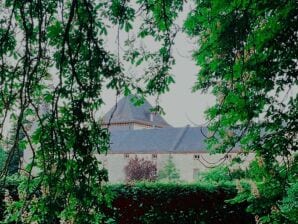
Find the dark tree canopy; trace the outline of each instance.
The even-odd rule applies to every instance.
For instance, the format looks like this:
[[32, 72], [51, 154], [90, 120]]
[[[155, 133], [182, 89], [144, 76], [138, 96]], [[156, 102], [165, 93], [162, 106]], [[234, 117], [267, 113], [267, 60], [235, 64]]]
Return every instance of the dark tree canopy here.
[[[28, 1], [14, 0], [0, 1], [0, 91], [1, 143], [9, 155], [1, 175], [5, 180], [9, 165], [19, 150], [30, 150], [32, 155], [32, 162], [21, 171], [24, 180], [19, 187], [20, 200], [9, 205], [5, 222], [21, 222], [55, 223], [59, 220], [74, 223], [96, 223], [103, 222], [107, 219], [101, 211], [101, 204], [110, 202], [101, 186], [107, 179], [107, 173], [95, 156], [98, 153], [106, 153], [109, 148], [109, 130], [102, 127], [95, 116], [97, 109], [103, 105], [102, 92], [105, 88], [113, 89], [118, 93], [129, 94], [134, 91], [136, 104], [141, 103], [146, 95], [158, 95], [168, 90], [168, 85], [174, 81], [169, 71], [174, 62], [171, 53], [171, 48], [176, 31], [173, 22], [182, 8], [182, 1], [138, 1], [133, 5], [128, 1], [62, 0], [32, 0]], [[127, 32], [131, 30], [135, 17], [141, 14], [144, 19], [138, 32], [140, 38], [152, 38], [161, 47], [155, 52], [140, 52], [132, 48], [126, 53], [124, 58], [110, 52], [103, 43], [110, 31], [110, 27], [117, 27], [118, 31]], [[134, 82], [125, 72], [122, 60], [126, 60], [132, 64], [146, 61], [150, 66], [141, 78]], [[9, 128], [13, 124], [15, 129], [8, 142], [5, 137]], [[20, 133], [24, 133], [26, 138], [20, 139]]]
[[[206, 112], [210, 121], [209, 128], [215, 135], [208, 137], [209, 148], [215, 152], [228, 152], [239, 142], [244, 151], [256, 153], [256, 162], [251, 169], [252, 178], [260, 192], [260, 198], [255, 198], [249, 195], [240, 197], [239, 200], [247, 200], [251, 202], [250, 211], [259, 216], [262, 223], [273, 223], [273, 219], [279, 223], [291, 222], [281, 209], [282, 199], [286, 195], [288, 190], [293, 191], [292, 186], [297, 180], [297, 160], [293, 158], [293, 153], [297, 152], [298, 140], [297, 136], [298, 126], [297, 118], [298, 114], [298, 6], [297, 1], [263, 1], [245, 0], [241, 1], [209, 0], [196, 1], [196, 7], [189, 15], [185, 23], [185, 29], [188, 34], [199, 38], [198, 48], [193, 55], [200, 68], [194, 90], [210, 90], [217, 98], [217, 103]], [[292, 203], [297, 199], [292, 198]]]

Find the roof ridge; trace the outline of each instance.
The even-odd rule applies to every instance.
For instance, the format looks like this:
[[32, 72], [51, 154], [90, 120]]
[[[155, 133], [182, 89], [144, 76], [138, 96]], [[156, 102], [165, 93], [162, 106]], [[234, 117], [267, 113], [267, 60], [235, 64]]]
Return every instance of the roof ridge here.
[[116, 109], [115, 106], [106, 113], [103, 118], [103, 119], [106, 124], [114, 110], [115, 112], [111, 120], [111, 123], [123, 122], [138, 121], [148, 124], [153, 127], [156, 126], [161, 127], [165, 127], [170, 126], [159, 113], [155, 115], [153, 120], [150, 120], [150, 116], [148, 115], [153, 107], [147, 99], [145, 99], [143, 104], [136, 106], [134, 104], [132, 100], [131, 102], [131, 96], [124, 96], [118, 101]]
[[128, 106], [129, 114], [129, 119], [132, 120], [133, 120], [134, 116], [133, 112], [132, 111], [132, 106], [135, 106], [130, 104], [134, 104], [131, 102], [131, 98], [130, 97], [124, 98], [126, 97], [122, 98], [127, 100], [125, 101], [126, 103], [127, 108]]

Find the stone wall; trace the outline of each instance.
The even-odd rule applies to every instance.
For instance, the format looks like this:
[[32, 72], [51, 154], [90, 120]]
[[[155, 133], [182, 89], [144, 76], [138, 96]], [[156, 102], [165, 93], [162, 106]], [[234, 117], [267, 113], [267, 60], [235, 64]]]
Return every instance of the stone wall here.
[[[108, 170], [109, 174], [109, 181], [112, 183], [119, 183], [124, 182], [126, 177], [124, 172], [124, 168], [128, 163], [129, 160], [135, 157], [142, 158], [153, 161], [157, 166], [157, 170], [163, 169], [162, 168], [171, 155], [174, 163], [179, 172], [181, 181], [192, 182], [196, 179], [195, 178], [199, 172], [205, 171], [215, 165], [212, 163], [218, 164], [225, 155], [220, 154], [210, 155], [207, 153], [160, 153], [156, 154], [158, 158], [154, 158], [153, 154], [144, 153], [140, 153], [136, 154], [131, 153], [125, 154], [111, 153], [106, 155], [97, 155], [98, 159], [102, 161], [104, 166]], [[248, 166], [249, 162], [253, 159], [254, 155], [250, 154], [244, 158], [245, 162], [241, 165], [243, 169]], [[227, 162], [233, 159], [238, 153], [230, 153], [225, 161]]]
[[[108, 169], [109, 175], [109, 181], [112, 183], [120, 183], [125, 182], [126, 177], [124, 172], [124, 168], [128, 163], [128, 161], [136, 156], [141, 159], [142, 158], [153, 161], [157, 166], [158, 171], [163, 168], [170, 155], [174, 163], [179, 172], [181, 181], [193, 182], [198, 173], [206, 170], [215, 165], [219, 163], [224, 155], [220, 154], [211, 155], [205, 152], [196, 153], [190, 152], [185, 153], [129, 153], [125, 154], [121, 153], [110, 153], [106, 155], [96, 155], [99, 160], [102, 161], [104, 167]], [[30, 162], [32, 155], [32, 151], [28, 149], [24, 151], [23, 162], [23, 167]], [[254, 158], [254, 154], [251, 153], [244, 157], [244, 163], [241, 164], [241, 168], [247, 167], [250, 161]], [[225, 161], [229, 161], [237, 155], [237, 153], [230, 153]], [[33, 174], [37, 172], [34, 169]]]

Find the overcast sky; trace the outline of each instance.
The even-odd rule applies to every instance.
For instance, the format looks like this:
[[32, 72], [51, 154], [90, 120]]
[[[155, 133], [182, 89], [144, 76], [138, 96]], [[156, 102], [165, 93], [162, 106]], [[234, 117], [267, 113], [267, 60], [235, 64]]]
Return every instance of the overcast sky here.
[[[201, 94], [200, 92], [192, 93], [191, 89], [195, 82], [199, 68], [191, 57], [192, 53], [196, 46], [196, 41], [190, 39], [184, 34], [180, 32], [176, 37], [174, 46], [173, 47], [173, 54], [176, 60], [176, 65], [173, 66], [172, 73], [174, 76], [176, 83], [171, 85], [170, 92], [167, 93], [161, 96], [160, 100], [160, 104], [164, 109], [166, 114], [164, 117], [168, 123], [176, 127], [179, 127], [189, 125], [193, 126], [194, 124], [201, 125], [206, 122], [204, 112], [206, 109], [214, 104], [215, 100], [214, 96], [207, 94]], [[115, 103], [115, 92], [108, 90], [103, 93], [103, 95], [106, 105], [102, 108], [101, 115], [108, 111]], [[109, 31], [110, 33], [106, 41], [106, 43], [115, 53], [117, 44], [117, 32]], [[177, 22], [181, 26], [190, 8], [185, 8], [184, 12], [182, 13]], [[128, 34], [124, 33], [120, 33], [120, 45], [123, 45], [123, 41]], [[155, 98], [149, 98], [148, 101], [154, 105]], [[148, 47], [153, 48], [155, 47], [150, 42]], [[148, 46], [148, 41], [146, 41], [146, 42]]]

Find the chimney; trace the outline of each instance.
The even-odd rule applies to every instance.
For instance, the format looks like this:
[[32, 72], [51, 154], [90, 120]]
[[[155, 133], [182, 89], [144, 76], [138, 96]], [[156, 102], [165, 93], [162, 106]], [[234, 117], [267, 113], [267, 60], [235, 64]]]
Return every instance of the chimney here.
[[154, 118], [154, 114], [152, 113], [150, 113], [150, 122], [153, 122]]

